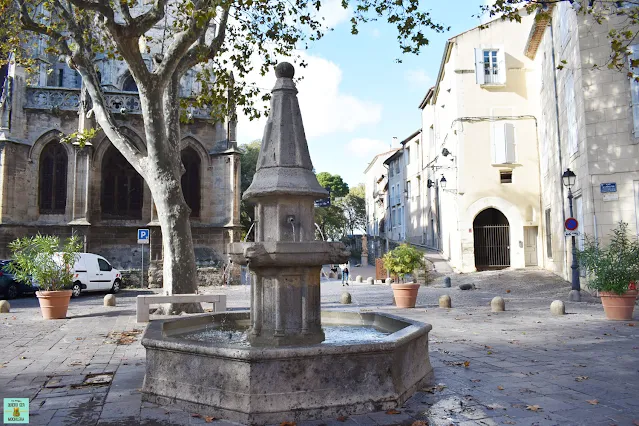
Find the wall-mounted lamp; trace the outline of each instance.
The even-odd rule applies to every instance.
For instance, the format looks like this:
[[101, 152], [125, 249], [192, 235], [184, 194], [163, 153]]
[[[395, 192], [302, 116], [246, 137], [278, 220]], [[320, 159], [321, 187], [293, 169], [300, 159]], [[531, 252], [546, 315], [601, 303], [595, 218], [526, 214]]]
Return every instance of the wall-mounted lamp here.
[[447, 181], [444, 175], [443, 177], [443, 174], [440, 180], [440, 184], [441, 188], [445, 190], [447, 185]]
[[433, 187], [435, 183], [430, 179], [428, 179], [427, 182], [427, 188], [429, 188]]
[[448, 157], [446, 156], [451, 155], [451, 153], [447, 148], [443, 148], [442, 150], [442, 154], [444, 157]]
[[446, 189], [447, 183], [446, 177], [442, 175], [441, 179], [440, 177], [439, 185], [442, 189], [442, 190], [453, 193], [457, 194], [457, 190], [455, 189]]

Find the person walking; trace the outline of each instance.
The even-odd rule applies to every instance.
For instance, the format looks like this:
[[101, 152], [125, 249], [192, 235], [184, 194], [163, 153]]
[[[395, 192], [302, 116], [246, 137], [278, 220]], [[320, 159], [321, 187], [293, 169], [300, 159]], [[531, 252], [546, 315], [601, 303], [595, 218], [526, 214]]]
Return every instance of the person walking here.
[[348, 280], [349, 278], [349, 272], [348, 267], [344, 267], [342, 271], [342, 285], [345, 286], [343, 285], [349, 286]]

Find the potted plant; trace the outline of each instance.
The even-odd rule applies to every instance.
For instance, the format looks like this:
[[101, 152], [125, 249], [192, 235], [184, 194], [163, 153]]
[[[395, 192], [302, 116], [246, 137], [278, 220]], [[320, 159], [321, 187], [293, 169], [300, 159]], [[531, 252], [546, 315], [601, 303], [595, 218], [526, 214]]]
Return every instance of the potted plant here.
[[578, 255], [578, 259], [589, 275], [588, 286], [598, 291], [608, 320], [632, 320], [635, 302], [638, 293], [636, 289], [635, 282], [639, 281], [639, 242], [635, 237], [630, 237], [627, 231], [628, 223], [620, 222], [618, 226], [613, 230], [610, 242], [606, 247], [602, 247], [598, 241], [586, 236], [584, 248]]
[[48, 236], [39, 234], [33, 237], [26, 237], [15, 240], [8, 245], [14, 258], [9, 267], [10, 272], [14, 273], [17, 279], [24, 282], [34, 282], [39, 286], [40, 290], [36, 292], [40, 305], [43, 319], [62, 319], [66, 317], [69, 303], [72, 293], [71, 289], [73, 281], [73, 267], [82, 246], [78, 238], [74, 236], [67, 239], [62, 247], [58, 236]]
[[391, 276], [397, 276], [401, 282], [390, 284], [393, 290], [396, 306], [400, 308], [414, 308], [416, 302], [419, 286], [413, 278], [410, 283], [406, 283], [406, 276], [413, 273], [417, 268], [425, 268], [425, 264], [422, 252], [407, 244], [403, 244], [384, 255], [383, 260], [384, 266]]

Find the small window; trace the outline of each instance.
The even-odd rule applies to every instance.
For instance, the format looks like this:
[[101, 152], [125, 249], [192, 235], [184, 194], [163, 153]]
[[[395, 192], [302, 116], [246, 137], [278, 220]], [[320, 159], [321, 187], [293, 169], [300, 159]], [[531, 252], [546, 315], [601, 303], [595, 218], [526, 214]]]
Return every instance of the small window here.
[[59, 70], [58, 68], [58, 82], [57, 86], [60, 87], [64, 87], [64, 69], [60, 68]]
[[405, 154], [406, 158], [406, 165], [410, 164], [410, 148], [408, 147], [407, 146]]
[[552, 240], [551, 217], [551, 209], [545, 209], [545, 221], [546, 241], [547, 257], [552, 259], [553, 255], [552, 250]]
[[411, 197], [411, 181], [407, 181], [406, 184], [406, 193], [407, 199], [410, 199]]
[[500, 181], [502, 184], [507, 183], [512, 183], [512, 171], [500, 171]]
[[103, 259], [98, 258], [98, 262], [100, 271], [111, 271], [112, 269], [111, 265], [106, 261]]
[[506, 83], [506, 75], [504, 51], [503, 48], [475, 48], [475, 59], [476, 65], [475, 70], [477, 83], [481, 85], [502, 85]]

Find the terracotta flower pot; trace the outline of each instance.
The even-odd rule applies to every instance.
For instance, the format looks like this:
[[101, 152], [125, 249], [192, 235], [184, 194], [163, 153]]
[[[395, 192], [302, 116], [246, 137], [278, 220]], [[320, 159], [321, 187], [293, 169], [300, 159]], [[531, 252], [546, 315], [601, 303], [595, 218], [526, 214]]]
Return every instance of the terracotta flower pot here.
[[39, 302], [43, 319], [62, 319], [66, 318], [67, 313], [70, 300], [72, 294], [72, 290], [64, 290], [62, 291], [38, 291], [36, 292]]
[[391, 286], [393, 290], [396, 306], [399, 308], [414, 308], [416, 301], [418, 292], [420, 285], [413, 283], [402, 284], [398, 283], [392, 283]]
[[610, 292], [599, 292], [607, 320], [626, 320], [624, 321], [632, 320], [634, 307], [638, 292], [637, 290], [628, 290], [627, 292], [621, 295]]

